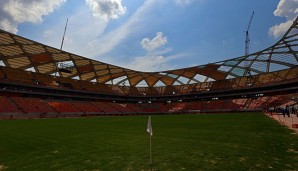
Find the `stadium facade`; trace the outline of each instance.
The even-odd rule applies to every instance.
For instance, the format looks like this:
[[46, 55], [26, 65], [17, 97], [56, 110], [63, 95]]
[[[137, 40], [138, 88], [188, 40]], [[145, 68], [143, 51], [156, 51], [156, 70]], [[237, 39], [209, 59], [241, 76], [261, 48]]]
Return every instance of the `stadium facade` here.
[[280, 107], [297, 106], [298, 89], [298, 18], [281, 39], [274, 45], [261, 51], [247, 55], [218, 62], [187, 68], [157, 72], [142, 72], [108, 64], [57, 49], [4, 31], [0, 29], [0, 119], [18, 118], [63, 117], [76, 117], [92, 115], [107, 115], [181, 113], [249, 111], [262, 111]]

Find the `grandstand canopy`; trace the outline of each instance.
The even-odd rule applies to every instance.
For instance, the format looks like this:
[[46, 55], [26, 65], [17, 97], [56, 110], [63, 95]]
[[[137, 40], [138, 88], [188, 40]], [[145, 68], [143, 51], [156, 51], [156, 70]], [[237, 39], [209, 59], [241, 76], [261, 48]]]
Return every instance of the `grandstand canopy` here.
[[134, 87], [153, 87], [192, 84], [195, 83], [234, 78], [271, 72], [296, 67], [298, 64], [298, 18], [293, 23], [293, 24], [282, 38], [277, 43], [270, 47], [261, 51], [249, 55], [204, 65], [180, 69], [156, 72], [145, 72], [137, 71], [113, 65], [90, 59], [57, 49], [13, 34], [0, 30], [0, 66], [21, 69], [34, 72], [87, 81], [94, 82], [117, 85], [128, 85]]

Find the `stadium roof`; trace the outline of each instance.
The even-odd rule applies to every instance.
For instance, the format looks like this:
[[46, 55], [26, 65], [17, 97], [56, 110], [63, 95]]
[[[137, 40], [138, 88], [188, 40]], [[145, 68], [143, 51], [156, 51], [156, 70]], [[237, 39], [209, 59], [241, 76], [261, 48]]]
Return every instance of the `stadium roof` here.
[[297, 67], [298, 63], [298, 17], [293, 24], [281, 39], [277, 43], [270, 47], [261, 51], [248, 55], [209, 64], [180, 69], [157, 72], [141, 72], [113, 65], [90, 59], [57, 49], [4, 31], [0, 29], [0, 66], [22, 69], [29, 71], [81, 80], [117, 85], [126, 85], [140, 87], [146, 87], [165, 86], [191, 84], [195, 83], [234, 78], [259, 74]]

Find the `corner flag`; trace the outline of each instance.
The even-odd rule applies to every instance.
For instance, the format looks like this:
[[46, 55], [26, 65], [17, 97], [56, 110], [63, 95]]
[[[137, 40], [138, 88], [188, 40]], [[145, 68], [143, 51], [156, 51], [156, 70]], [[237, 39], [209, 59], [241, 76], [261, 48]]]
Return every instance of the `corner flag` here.
[[153, 132], [151, 122], [151, 117], [150, 115], [148, 120], [147, 127], [147, 131], [150, 135], [151, 137], [153, 134]]
[[153, 132], [151, 122], [151, 116], [149, 116], [147, 126], [147, 132], [149, 133], [150, 145], [150, 150], [149, 148], [150, 152], [150, 170], [152, 171], [152, 149], [151, 142], [151, 138], [153, 134]]

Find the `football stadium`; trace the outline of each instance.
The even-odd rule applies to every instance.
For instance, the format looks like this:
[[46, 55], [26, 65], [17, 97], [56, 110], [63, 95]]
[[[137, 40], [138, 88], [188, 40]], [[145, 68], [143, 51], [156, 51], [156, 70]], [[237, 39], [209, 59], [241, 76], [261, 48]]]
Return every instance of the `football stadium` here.
[[[109, 64], [52, 47], [0, 29], [0, 170], [198, 170], [298, 170], [298, 138], [296, 133], [298, 126], [297, 112], [298, 102], [298, 19], [296, 19], [282, 38], [270, 47], [260, 51], [235, 58], [193, 67], [155, 72], [143, 72]], [[147, 123], [151, 129], [146, 133]], [[147, 116], [152, 116], [149, 124]]]

